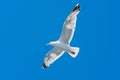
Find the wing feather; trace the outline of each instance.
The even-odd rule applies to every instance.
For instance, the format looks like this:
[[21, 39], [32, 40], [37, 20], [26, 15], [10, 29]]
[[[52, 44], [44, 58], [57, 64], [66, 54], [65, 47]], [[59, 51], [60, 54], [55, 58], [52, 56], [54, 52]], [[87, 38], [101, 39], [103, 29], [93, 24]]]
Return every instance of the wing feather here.
[[77, 14], [79, 13], [80, 7], [78, 3], [76, 6], [67, 18], [65, 22], [64, 23], [61, 35], [59, 39], [59, 41], [65, 43], [66, 44], [70, 44], [71, 41], [73, 37], [76, 25]]
[[56, 47], [55, 47], [50, 51], [48, 52], [44, 60], [43, 68], [44, 67], [45, 68], [49, 67], [50, 63], [51, 64], [59, 58], [59, 57], [63, 55], [64, 51]]
[[62, 31], [62, 33], [59, 40], [60, 41], [66, 44], [69, 44], [71, 41], [73, 37], [75, 29], [76, 23], [76, 16], [75, 16], [72, 18], [71, 19], [69, 15], [68, 17], [64, 24]]

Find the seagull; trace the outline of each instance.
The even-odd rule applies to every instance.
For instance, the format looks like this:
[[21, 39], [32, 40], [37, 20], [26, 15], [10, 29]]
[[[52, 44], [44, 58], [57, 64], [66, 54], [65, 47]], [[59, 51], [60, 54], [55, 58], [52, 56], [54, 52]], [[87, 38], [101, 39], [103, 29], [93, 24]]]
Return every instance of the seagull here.
[[44, 67], [42, 68], [48, 68], [50, 65], [51, 64], [54, 62], [66, 52], [71, 56], [74, 58], [78, 55], [80, 48], [76, 47], [74, 47], [70, 46], [70, 43], [73, 37], [76, 25], [76, 22], [77, 16], [80, 11], [80, 7], [79, 3], [77, 4], [76, 5], [72, 11], [66, 19], [66, 21], [64, 23], [63, 27], [62, 32], [59, 39], [56, 41], [52, 41], [46, 45], [50, 45], [55, 47], [50, 51], [48, 52], [45, 58], [42, 66]]

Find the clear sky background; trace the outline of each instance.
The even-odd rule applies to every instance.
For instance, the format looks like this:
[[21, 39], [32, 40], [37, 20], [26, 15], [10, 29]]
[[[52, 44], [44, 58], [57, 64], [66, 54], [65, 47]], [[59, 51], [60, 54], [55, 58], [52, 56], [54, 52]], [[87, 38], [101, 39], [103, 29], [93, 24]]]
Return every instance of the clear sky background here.
[[[1, 0], [0, 3], [0, 80], [120, 80], [120, 24], [120, 18], [119, 14], [120, 8], [118, 0]], [[63, 23], [70, 12], [77, 3], [80, 3], [81, 7], [81, 11], [78, 16], [75, 34], [73, 39], [70, 45], [80, 47], [80, 52], [78, 56], [74, 59], [66, 53], [47, 69], [42, 69], [43, 60], [46, 54], [53, 47], [44, 45], [51, 41], [57, 40], [61, 32]]]

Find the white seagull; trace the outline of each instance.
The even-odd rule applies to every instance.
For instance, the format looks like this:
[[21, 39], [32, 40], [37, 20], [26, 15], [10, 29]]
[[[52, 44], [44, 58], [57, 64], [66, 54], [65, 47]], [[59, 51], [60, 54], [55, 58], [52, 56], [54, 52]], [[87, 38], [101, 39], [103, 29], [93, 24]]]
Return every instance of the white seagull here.
[[61, 56], [62, 56], [65, 51], [69, 53], [69, 55], [70, 55], [74, 58], [78, 55], [79, 49], [78, 47], [71, 47], [70, 44], [71, 40], [72, 40], [76, 25], [76, 22], [77, 16], [80, 11], [80, 7], [79, 2], [74, 8], [70, 14], [67, 18], [65, 22], [64, 23], [62, 31], [60, 38], [56, 41], [53, 41], [47, 44], [48, 45], [54, 46], [54, 48], [49, 52], [47, 54], [44, 60], [43, 67], [44, 68], [48, 68], [50, 65], [51, 64], [55, 61]]

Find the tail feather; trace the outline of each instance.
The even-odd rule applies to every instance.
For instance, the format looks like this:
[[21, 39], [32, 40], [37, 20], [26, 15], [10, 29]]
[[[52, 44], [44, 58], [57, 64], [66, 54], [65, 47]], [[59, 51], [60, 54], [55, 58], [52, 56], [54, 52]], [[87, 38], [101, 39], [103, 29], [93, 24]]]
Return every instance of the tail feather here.
[[80, 49], [77, 47], [70, 47], [70, 49], [68, 53], [70, 54], [68, 55], [71, 55], [74, 59], [78, 54]]

